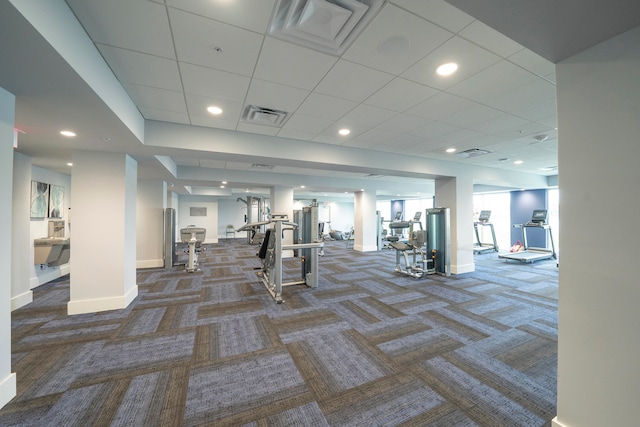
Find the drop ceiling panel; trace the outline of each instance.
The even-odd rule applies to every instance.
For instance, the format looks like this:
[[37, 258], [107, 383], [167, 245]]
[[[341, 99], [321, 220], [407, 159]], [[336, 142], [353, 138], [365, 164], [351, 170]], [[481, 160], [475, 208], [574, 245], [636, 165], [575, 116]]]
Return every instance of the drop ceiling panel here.
[[167, 0], [167, 5], [174, 8], [180, 9], [233, 25], [259, 33], [265, 32], [274, 6], [275, 0], [236, 0], [232, 1], [224, 0], [197, 1], [181, 0]]
[[411, 134], [422, 137], [427, 139], [434, 138], [456, 131], [458, 127], [446, 124], [442, 122], [432, 121], [410, 132]]
[[205, 96], [210, 96], [213, 103], [218, 99], [223, 99], [241, 102], [244, 100], [251, 80], [249, 77], [209, 68], [180, 62], [179, 65], [185, 92]]
[[[456, 36], [446, 41], [446, 42], [417, 63], [402, 74], [405, 78], [442, 90], [462, 81], [480, 71], [500, 61], [500, 57], [460, 37]], [[452, 62], [458, 64], [458, 70], [453, 74], [449, 76], [441, 76], [436, 73], [437, 67], [443, 64]]]
[[382, 87], [392, 80], [394, 76], [383, 72], [344, 60], [339, 60], [318, 85], [314, 90], [319, 93], [339, 97], [358, 102], [362, 102]]
[[312, 90], [317, 85], [336, 62], [337, 58], [270, 37], [266, 37], [262, 51], [253, 76], [260, 79], [308, 90]]
[[300, 131], [293, 129], [287, 129], [283, 128], [278, 131], [277, 136], [285, 138], [301, 140], [311, 140], [318, 134], [315, 133]]
[[407, 111], [410, 114], [435, 120], [445, 117], [462, 110], [467, 109], [475, 105], [474, 102], [464, 98], [444, 92], [440, 92], [434, 96], [424, 101]]
[[346, 52], [342, 58], [383, 71], [397, 75], [404, 71], [437, 47], [453, 35], [449, 32], [391, 4], [387, 3], [375, 19]]
[[[508, 60], [537, 75], [545, 77], [543, 76], [555, 75], [555, 65], [546, 59], [527, 49], [523, 49], [518, 52], [508, 57]], [[555, 82], [555, 76], [550, 80]]]
[[477, 124], [468, 127], [471, 129], [483, 133], [490, 133], [499, 132], [525, 125], [528, 121], [520, 117], [505, 113], [504, 113], [499, 116]]
[[[222, 99], [216, 99], [216, 105], [223, 109], [223, 113], [219, 116], [214, 116], [206, 111], [211, 102], [211, 97], [188, 93], [184, 95], [186, 96], [187, 106], [190, 116], [193, 118], [197, 116], [211, 119], [212, 123], [216, 121], [230, 121], [237, 122], [241, 115], [243, 104], [240, 102]], [[228, 129], [230, 127], [224, 127]]]
[[246, 99], [245, 104], [252, 105], [289, 112], [290, 113], [295, 111], [309, 95], [309, 91], [289, 86], [258, 79], [252, 79]]
[[107, 45], [114, 46], [167, 58], [175, 59], [171, 34], [165, 6], [157, 3], [141, 1], [119, 0], [104, 1], [100, 0], [66, 0], [94, 42]]
[[[255, 64], [262, 44], [263, 36], [259, 34], [230, 25], [170, 8], [170, 17], [178, 59], [181, 61], [234, 73], [251, 76]], [[218, 46], [222, 51], [215, 51]]]
[[510, 56], [523, 49], [521, 45], [498, 32], [480, 21], [476, 20], [459, 32], [459, 35], [487, 49], [504, 58]]
[[439, 119], [442, 122], [457, 126], [461, 126], [467, 128], [469, 128], [480, 123], [497, 118], [504, 114], [502, 111], [480, 104], [474, 104], [469, 107], [446, 116]]
[[399, 114], [381, 123], [376, 126], [377, 128], [389, 131], [395, 132], [408, 133], [417, 129], [423, 126], [429, 122], [429, 120], [424, 118], [419, 117], [406, 114]]
[[296, 113], [310, 116], [323, 118], [331, 120], [336, 120], [340, 118], [352, 109], [358, 104], [355, 102], [316, 93], [312, 93], [302, 104]]
[[351, 124], [370, 127], [374, 127], [387, 120], [397, 115], [397, 113], [393, 111], [380, 108], [363, 104], [360, 104], [343, 116], [339, 121], [340, 124], [351, 129], [353, 133], [354, 129], [350, 128]]
[[308, 133], [314, 136], [318, 134], [333, 123], [332, 120], [296, 113], [287, 121], [283, 127], [283, 131], [295, 131]]
[[474, 18], [442, 0], [391, 0], [391, 2], [418, 15], [423, 18], [437, 24], [442, 27], [454, 33], [458, 32], [474, 21]]
[[[122, 82], [149, 86], [164, 89], [176, 91], [182, 91], [182, 86], [176, 61], [151, 55], [135, 52], [128, 50], [102, 45], [98, 45], [99, 50], [105, 59], [109, 64], [116, 77]], [[150, 68], [155, 72], [149, 73]]]
[[396, 78], [366, 100], [365, 103], [371, 105], [399, 112], [404, 112], [428, 98], [438, 94], [438, 90], [401, 78]]
[[180, 92], [154, 88], [147, 86], [136, 85], [124, 83], [123, 86], [136, 105], [140, 107], [160, 110], [164, 110], [183, 114], [187, 115], [187, 111], [183, 92]]

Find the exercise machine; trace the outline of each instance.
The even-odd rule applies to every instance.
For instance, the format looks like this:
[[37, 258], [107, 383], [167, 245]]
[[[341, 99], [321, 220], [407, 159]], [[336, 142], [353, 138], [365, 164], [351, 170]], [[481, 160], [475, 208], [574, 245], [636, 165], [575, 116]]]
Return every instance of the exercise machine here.
[[202, 245], [206, 235], [206, 229], [191, 225], [180, 230], [181, 240], [183, 244], [186, 244], [186, 248], [185, 252], [188, 253], [188, 260], [185, 266], [185, 271], [192, 273], [199, 270], [197, 267], [199, 254], [205, 249]]
[[[552, 231], [550, 225], [546, 223], [547, 219], [547, 209], [538, 209], [533, 211], [531, 220], [523, 224], [514, 224], [513, 228], [520, 228], [522, 231], [522, 240], [523, 246], [521, 251], [499, 254], [498, 257], [503, 259], [520, 261], [524, 263], [532, 263], [539, 260], [552, 258], [557, 259]], [[527, 235], [529, 230], [544, 230], [548, 242], [550, 242], [550, 247], [540, 248], [542, 247], [529, 247]]]
[[[236, 232], [245, 231], [247, 232], [247, 243], [259, 245], [264, 237], [264, 233], [263, 226], [269, 223], [269, 221], [264, 222], [264, 219], [268, 210], [265, 199], [251, 196], [247, 196], [246, 200], [238, 197], [236, 201], [245, 203], [247, 211], [245, 218], [246, 225], [236, 230]], [[250, 224], [253, 224], [253, 226], [246, 227]]]
[[427, 257], [431, 259], [432, 263], [430, 273], [446, 276], [450, 276], [451, 272], [450, 267], [450, 208], [434, 208], [430, 209], [426, 209], [426, 230], [427, 236], [425, 244]]
[[[474, 254], [478, 254], [488, 252], [498, 252], [499, 250], [496, 239], [494, 227], [490, 221], [491, 211], [489, 210], [482, 210], [479, 215], [478, 220], [474, 222], [474, 228], [476, 240], [474, 247]], [[480, 227], [487, 228], [487, 226], [490, 230], [493, 243], [483, 243], [480, 237], [479, 229]]]
[[[396, 250], [396, 267], [394, 272], [417, 278], [419, 278], [427, 274], [435, 273], [433, 266], [433, 259], [427, 259], [425, 252], [423, 251], [423, 247], [426, 241], [426, 232], [422, 229], [417, 230], [413, 230], [409, 232], [409, 237], [406, 243], [399, 241], [390, 242], [389, 245]], [[404, 265], [402, 263], [403, 259]]]
[[[286, 214], [272, 214], [271, 221], [272, 227], [266, 229], [264, 238], [258, 254], [261, 261], [261, 270], [258, 274], [267, 290], [278, 304], [283, 303], [282, 292], [283, 287], [304, 284], [309, 287], [314, 288], [318, 287], [318, 251], [324, 247], [324, 242], [299, 243], [290, 245], [283, 245], [283, 231], [292, 231], [299, 226], [289, 221]], [[283, 271], [282, 264], [284, 251], [297, 250], [301, 255], [301, 280], [283, 283]]]

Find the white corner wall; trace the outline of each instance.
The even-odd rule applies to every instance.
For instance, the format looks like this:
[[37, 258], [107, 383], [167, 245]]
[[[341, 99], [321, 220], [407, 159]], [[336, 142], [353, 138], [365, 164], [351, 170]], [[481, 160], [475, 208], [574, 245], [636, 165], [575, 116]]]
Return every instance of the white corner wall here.
[[138, 180], [136, 216], [137, 225], [136, 230], [136, 268], [152, 268], [164, 266], [163, 251], [164, 229], [164, 209], [167, 199], [166, 182], [158, 180]]
[[32, 163], [29, 157], [14, 151], [13, 164], [12, 218], [12, 231], [11, 242], [13, 253], [24, 254], [31, 254], [28, 256], [12, 257], [11, 276], [11, 307], [12, 311], [33, 301], [33, 294], [30, 287], [33, 258], [33, 240], [31, 239], [30, 224], [30, 186]]
[[638, 253], [634, 246], [640, 239], [640, 230], [637, 226], [640, 210], [640, 27], [585, 51], [556, 65], [559, 143], [560, 222], [562, 226], [560, 245], [563, 249], [560, 261], [559, 312], [558, 413], [553, 425], [589, 427], [638, 425], [640, 417], [640, 370], [637, 365], [640, 358], [640, 281], [638, 277]]
[[[16, 376], [11, 371], [11, 293], [12, 267], [11, 226], [5, 229], [4, 238], [0, 240], [0, 407], [5, 406], [16, 394]], [[0, 197], [4, 200], [12, 200], [13, 150], [13, 134], [15, 107], [15, 97], [0, 87]], [[0, 207], [0, 224], [12, 224], [12, 203], [2, 203]]]

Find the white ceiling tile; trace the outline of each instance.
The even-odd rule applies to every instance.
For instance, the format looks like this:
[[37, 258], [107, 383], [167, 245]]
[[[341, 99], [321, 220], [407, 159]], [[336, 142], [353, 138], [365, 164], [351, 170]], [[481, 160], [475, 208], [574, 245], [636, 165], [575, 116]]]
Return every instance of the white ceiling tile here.
[[292, 112], [298, 109], [302, 102], [306, 99], [310, 92], [309, 91], [254, 78], [251, 83], [246, 99], [245, 104], [280, 110], [288, 112]]
[[459, 32], [459, 35], [491, 51], [504, 58], [512, 55], [522, 49], [524, 47], [485, 24], [477, 20], [476, 20]]
[[391, 2], [416, 14], [421, 17], [439, 25], [452, 32], [456, 33], [474, 21], [474, 18], [442, 0], [391, 0]]
[[345, 140], [335, 135], [320, 134], [320, 135], [315, 136], [312, 140], [314, 142], [329, 144], [334, 145], [343, 145], [345, 142]]
[[178, 91], [170, 91], [146, 86], [129, 84], [125, 83], [123, 86], [136, 105], [140, 107], [150, 108], [160, 110], [170, 111], [187, 115], [187, 111], [183, 93]]
[[[398, 133], [380, 129], [372, 129], [356, 137], [351, 139], [352, 142], [362, 143], [364, 146], [373, 147], [383, 143], [386, 143], [391, 140], [398, 136]], [[352, 146], [350, 142], [350, 144], [344, 144], [347, 145]]]
[[187, 106], [189, 113], [193, 123], [207, 123], [206, 126], [213, 127], [217, 127], [214, 123], [220, 123], [220, 128], [231, 129], [235, 129], [235, 125], [231, 127], [227, 122], [237, 123], [240, 119], [243, 105], [239, 102], [227, 100], [216, 99], [215, 104], [224, 110], [222, 114], [218, 116], [214, 116], [208, 113], [206, 109], [211, 103], [211, 98], [194, 94], [186, 94]]
[[289, 118], [283, 127], [283, 131], [302, 132], [314, 135], [314, 136], [318, 134], [333, 123], [332, 120], [304, 115], [305, 114], [296, 113]]
[[503, 60], [483, 70], [463, 81], [449, 88], [449, 92], [468, 99], [498, 108], [494, 102], [497, 96], [503, 94], [508, 97], [515, 89], [540, 78], [531, 73], [508, 61]]
[[388, 3], [369, 25], [367, 28], [346, 52], [342, 58], [396, 75], [401, 73], [437, 47], [454, 34], [393, 5]]
[[167, 6], [187, 11], [213, 19], [228, 23], [239, 27], [261, 33], [265, 32], [271, 16], [275, 0], [236, 0], [232, 1], [226, 0], [213, 0], [203, 1], [181, 0], [167, 0]]
[[312, 90], [326, 74], [336, 62], [337, 58], [267, 36], [254, 72], [254, 77], [260, 79], [308, 90]]
[[439, 93], [439, 91], [435, 89], [401, 78], [395, 78], [391, 82], [367, 99], [366, 98], [365, 103], [371, 105], [395, 111], [402, 112], [406, 111], [412, 107], [429, 98]]
[[189, 116], [185, 113], [179, 113], [165, 110], [161, 110], [150, 108], [142, 107], [138, 107], [142, 115], [148, 120], [162, 121], [172, 123], [187, 124], [191, 124]]
[[[458, 36], [454, 36], [406, 71], [402, 75], [402, 77], [439, 89], [444, 90], [451, 86], [464, 80], [478, 72], [500, 61], [500, 57]], [[436, 72], [437, 67], [443, 64], [452, 62], [458, 64], [458, 68], [456, 72], [449, 76], [439, 76]]]
[[238, 122], [236, 121], [203, 116], [195, 116], [191, 115], [190, 120], [192, 125], [206, 127], [231, 130], [236, 130]]
[[[250, 31], [216, 21], [170, 8], [170, 16], [178, 60], [207, 67], [244, 75], [250, 76], [255, 66], [263, 40], [263, 36]], [[215, 51], [215, 47], [219, 47], [222, 51]]]
[[339, 60], [320, 82], [314, 91], [320, 93], [343, 98], [354, 101], [361, 102], [393, 79], [394, 76], [383, 72], [344, 60]]
[[[98, 47], [105, 60], [109, 63], [112, 70], [118, 79], [122, 82], [143, 85], [175, 91], [182, 91], [182, 87], [176, 61], [173, 60], [104, 45], [99, 45]], [[149, 69], [155, 70], [153, 73], [149, 73]]]
[[384, 109], [363, 104], [360, 104], [341, 118], [339, 121], [339, 125], [344, 125], [348, 127], [352, 125], [361, 125], [369, 127], [376, 126], [385, 121], [397, 115], [397, 113], [389, 110]]
[[199, 160], [199, 166], [202, 167], [221, 169], [225, 169], [226, 162], [221, 160], [217, 160], [201, 158]]
[[531, 72], [540, 76], [544, 76], [555, 73], [555, 64], [536, 54], [528, 49], [523, 49], [508, 57], [507, 59], [512, 62]]
[[296, 112], [305, 115], [333, 120], [337, 120], [343, 116], [357, 105], [355, 102], [316, 93], [312, 93], [303, 103]]
[[518, 117], [505, 113], [504, 113], [499, 116], [477, 124], [469, 126], [470, 129], [480, 132], [487, 133], [497, 132], [515, 128], [516, 127], [521, 126], [528, 122], [528, 121], [520, 117]]
[[212, 100], [219, 99], [223, 99], [242, 102], [246, 96], [250, 81], [249, 77], [209, 68], [181, 62], [179, 64], [185, 92], [195, 94], [211, 97]]
[[172, 38], [165, 6], [160, 4], [142, 1], [120, 0], [103, 1], [99, 0], [67, 0], [69, 4], [94, 42], [146, 53], [171, 59], [175, 59]]
[[438, 120], [443, 117], [445, 117], [462, 110], [472, 107], [475, 103], [461, 97], [444, 92], [441, 92], [408, 110], [407, 113], [418, 116], [434, 120]]
[[447, 116], [442, 117], [438, 120], [452, 125], [470, 128], [474, 125], [493, 119], [500, 117], [504, 114], [502, 111], [480, 104], [474, 104], [462, 110], [454, 112]]
[[408, 133], [426, 125], [430, 121], [427, 119], [419, 117], [406, 114], [400, 114], [402, 115], [397, 115], [383, 122], [376, 126], [377, 128], [389, 131], [396, 132]]
[[446, 124], [442, 122], [433, 121], [410, 132], [412, 134], [421, 137], [429, 139], [434, 138], [456, 131], [458, 127]]

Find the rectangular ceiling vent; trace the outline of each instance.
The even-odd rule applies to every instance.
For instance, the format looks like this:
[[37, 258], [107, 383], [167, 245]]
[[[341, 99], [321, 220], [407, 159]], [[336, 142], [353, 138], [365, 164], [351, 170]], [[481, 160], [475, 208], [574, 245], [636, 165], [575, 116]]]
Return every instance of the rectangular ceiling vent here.
[[269, 34], [286, 41], [325, 52], [334, 55], [341, 56], [349, 46], [371, 21], [384, 4], [386, 0], [277, 0], [276, 8], [269, 27]]
[[464, 158], [476, 157], [477, 156], [484, 155], [490, 153], [489, 151], [481, 149], [475, 148], [471, 149], [456, 153], [456, 156]]
[[266, 126], [281, 127], [285, 122], [288, 116], [288, 112], [268, 108], [250, 105], [247, 105], [243, 111], [242, 120], [243, 122]]
[[271, 170], [275, 167], [273, 165], [261, 164], [252, 164], [251, 167], [252, 169], [263, 170]]

